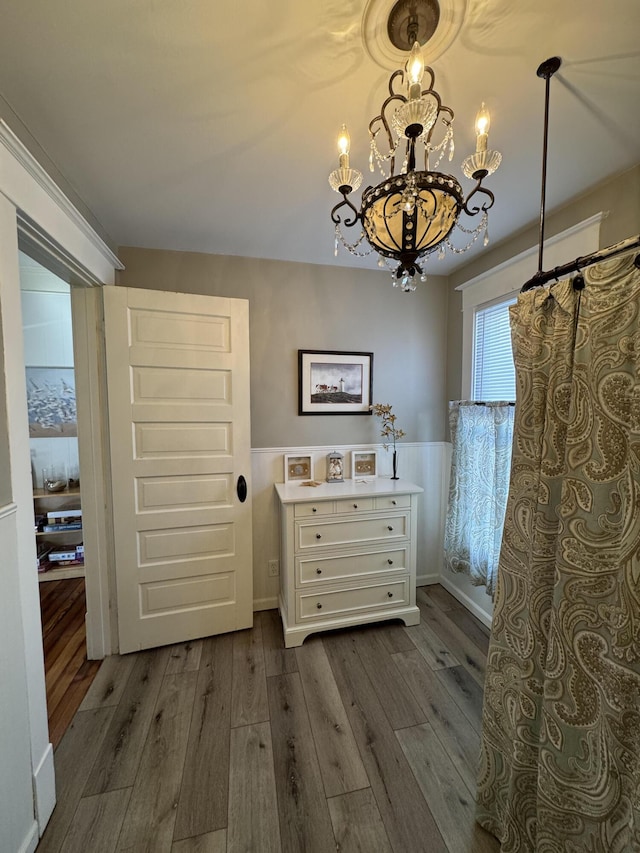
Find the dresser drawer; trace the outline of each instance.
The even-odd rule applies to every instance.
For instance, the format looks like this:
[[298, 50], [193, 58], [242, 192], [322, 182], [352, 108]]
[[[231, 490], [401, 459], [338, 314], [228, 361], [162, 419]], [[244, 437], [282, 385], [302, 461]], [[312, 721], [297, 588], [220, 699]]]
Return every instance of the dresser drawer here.
[[313, 517], [323, 515], [330, 515], [335, 512], [334, 501], [319, 501], [314, 503], [306, 503], [296, 504], [294, 507], [294, 517], [296, 518]]
[[375, 510], [381, 510], [407, 508], [411, 505], [411, 495], [388, 495], [388, 496], [375, 497]]
[[384, 572], [391, 572], [399, 570], [406, 571], [408, 567], [408, 555], [406, 546], [402, 548], [363, 552], [346, 556], [324, 557], [320, 556], [300, 558], [296, 558], [296, 586], [303, 586], [337, 580], [343, 580], [368, 574], [378, 574]]
[[337, 513], [344, 514], [372, 511], [374, 508], [374, 498], [368, 497], [364, 497], [362, 498], [357, 498], [341, 500], [336, 501], [336, 507]]
[[407, 539], [410, 528], [408, 512], [400, 512], [395, 514], [370, 518], [349, 518], [312, 522], [296, 521], [295, 528], [296, 551], [301, 552], [323, 548], [389, 540]]
[[404, 577], [374, 584], [324, 592], [296, 592], [297, 619], [301, 621], [324, 619], [370, 610], [373, 614], [409, 604], [409, 575]]

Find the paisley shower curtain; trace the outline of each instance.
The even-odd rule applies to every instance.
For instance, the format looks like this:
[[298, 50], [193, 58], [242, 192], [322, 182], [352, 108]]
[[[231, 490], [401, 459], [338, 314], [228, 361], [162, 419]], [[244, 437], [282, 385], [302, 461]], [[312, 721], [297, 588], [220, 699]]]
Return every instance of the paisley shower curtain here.
[[585, 289], [577, 292], [569, 281], [522, 294], [511, 312], [517, 392], [512, 463], [486, 677], [477, 820], [501, 841], [501, 853], [640, 853], [640, 275], [631, 256], [605, 261], [584, 271]]

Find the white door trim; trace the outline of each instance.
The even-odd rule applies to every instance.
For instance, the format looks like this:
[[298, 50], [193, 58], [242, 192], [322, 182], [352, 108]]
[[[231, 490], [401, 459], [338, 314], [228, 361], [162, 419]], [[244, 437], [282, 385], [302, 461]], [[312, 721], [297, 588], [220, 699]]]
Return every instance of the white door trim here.
[[30, 464], [21, 326], [20, 291], [18, 256], [18, 216], [25, 218], [65, 251], [98, 282], [113, 284], [120, 262], [4, 122], [0, 122], [0, 272], [0, 317], [4, 317], [3, 366], [7, 388], [7, 418], [10, 453], [12, 500], [17, 505], [16, 524], [18, 547], [16, 570], [19, 578], [19, 599], [14, 602], [22, 614], [23, 636], [16, 653], [23, 656], [26, 671], [30, 754], [24, 758], [29, 761], [34, 783], [34, 813], [42, 834], [55, 803], [55, 786], [48, 731], [37, 574], [34, 570], [35, 552]]
[[88, 617], [86, 624], [87, 655], [89, 659], [100, 659], [117, 651], [117, 611], [115, 599], [115, 583], [111, 510], [105, 369], [104, 362], [103, 321], [101, 292], [99, 288], [71, 287], [74, 357], [77, 396], [78, 441], [83, 513], [83, 537], [86, 555], [85, 588]]
[[[95, 277], [96, 282], [113, 283], [113, 270], [125, 268], [117, 257], [4, 121], [0, 119], [0, 159], [11, 163], [12, 168], [3, 174], [0, 186], [0, 192], [7, 197], [22, 214], [26, 214], [41, 231], [57, 242], [69, 257], [81, 262]], [[43, 196], [47, 198], [48, 204], [43, 205]]]

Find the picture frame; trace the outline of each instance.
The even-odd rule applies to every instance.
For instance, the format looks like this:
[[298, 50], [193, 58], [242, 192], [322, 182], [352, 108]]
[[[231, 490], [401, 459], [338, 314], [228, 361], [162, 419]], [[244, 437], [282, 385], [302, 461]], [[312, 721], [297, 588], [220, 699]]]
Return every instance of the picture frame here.
[[354, 450], [351, 454], [351, 475], [353, 480], [362, 479], [370, 479], [378, 477], [378, 462], [376, 450]]
[[284, 483], [309, 481], [313, 479], [313, 458], [312, 454], [284, 454]]
[[317, 350], [298, 350], [299, 380], [299, 415], [335, 415], [344, 414], [371, 415], [373, 376], [373, 353]]
[[77, 437], [77, 418], [75, 376], [73, 367], [26, 366], [26, 376], [29, 435], [33, 437]]

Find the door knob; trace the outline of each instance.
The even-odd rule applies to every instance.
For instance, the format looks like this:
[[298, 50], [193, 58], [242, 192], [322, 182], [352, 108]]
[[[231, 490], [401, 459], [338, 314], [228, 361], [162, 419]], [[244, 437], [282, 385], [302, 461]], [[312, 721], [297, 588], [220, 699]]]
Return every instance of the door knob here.
[[243, 475], [239, 475], [237, 482], [237, 495], [240, 502], [243, 503], [246, 501], [248, 490], [246, 479]]

